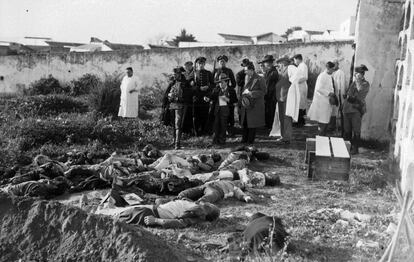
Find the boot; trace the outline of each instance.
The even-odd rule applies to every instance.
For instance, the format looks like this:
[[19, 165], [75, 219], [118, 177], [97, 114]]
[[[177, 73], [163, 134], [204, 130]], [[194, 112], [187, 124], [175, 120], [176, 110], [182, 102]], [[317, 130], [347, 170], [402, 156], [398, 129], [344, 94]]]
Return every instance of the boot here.
[[360, 136], [359, 134], [355, 134], [351, 142], [351, 154], [353, 154], [354, 155], [359, 153], [359, 148]]
[[181, 149], [181, 130], [176, 130], [175, 141], [175, 150]]
[[168, 145], [170, 146], [175, 146], [176, 144], [176, 132], [174, 128], [173, 135], [173, 142]]

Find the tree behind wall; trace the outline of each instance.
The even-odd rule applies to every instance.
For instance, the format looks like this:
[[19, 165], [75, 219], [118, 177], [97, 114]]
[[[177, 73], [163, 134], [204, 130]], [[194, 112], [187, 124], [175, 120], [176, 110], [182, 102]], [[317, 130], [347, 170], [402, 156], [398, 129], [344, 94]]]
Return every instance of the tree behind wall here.
[[188, 34], [186, 30], [187, 29], [182, 29], [180, 33], [180, 35], [176, 36], [172, 41], [174, 42], [175, 46], [178, 46], [179, 44], [179, 42], [197, 42], [196, 38], [191, 34]]

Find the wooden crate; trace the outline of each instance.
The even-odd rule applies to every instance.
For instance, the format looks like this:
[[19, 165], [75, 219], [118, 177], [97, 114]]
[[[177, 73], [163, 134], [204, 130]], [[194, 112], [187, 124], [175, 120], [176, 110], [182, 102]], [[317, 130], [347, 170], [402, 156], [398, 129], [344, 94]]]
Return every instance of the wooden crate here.
[[[321, 180], [349, 180], [350, 162], [350, 158], [349, 151], [348, 147], [345, 142], [342, 138], [316, 136], [316, 141], [315, 151], [314, 168], [314, 172], [311, 171], [312, 179]], [[312, 167], [312, 162], [308, 165]]]

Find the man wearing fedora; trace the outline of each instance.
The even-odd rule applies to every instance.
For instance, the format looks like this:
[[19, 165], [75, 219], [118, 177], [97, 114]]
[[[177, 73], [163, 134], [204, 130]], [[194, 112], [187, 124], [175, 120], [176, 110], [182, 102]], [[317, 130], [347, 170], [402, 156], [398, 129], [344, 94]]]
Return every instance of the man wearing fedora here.
[[[241, 94], [241, 89], [244, 88], [246, 80], [246, 75], [244, 69], [244, 67], [248, 65], [250, 62], [251, 61], [247, 58], [244, 58], [241, 63], [241, 65], [242, 69], [236, 73], [236, 84], [237, 86], [236, 91], [237, 97], [239, 97], [240, 98]], [[240, 111], [238, 110], [239, 123], [241, 123], [241, 120]], [[240, 102], [240, 100], [239, 99], [239, 104]], [[237, 109], [239, 109], [238, 107]]]
[[263, 64], [264, 72], [264, 79], [266, 84], [265, 107], [265, 120], [266, 128], [270, 130], [272, 128], [275, 112], [277, 101], [280, 96], [280, 90], [276, 90], [276, 85], [278, 81], [279, 76], [277, 71], [274, 65], [274, 59], [272, 55], [265, 55], [262, 61], [259, 61], [259, 64]]
[[[226, 55], [221, 55], [217, 57], [217, 61], [219, 65], [219, 67], [215, 70], [213, 74], [214, 76], [214, 81], [219, 83], [219, 77], [223, 72], [229, 78], [228, 87], [226, 88], [233, 89], [235, 93], [236, 83], [236, 82], [234, 74], [232, 70], [226, 66], [227, 63], [229, 59]], [[234, 105], [232, 104], [230, 105], [229, 106], [229, 114], [227, 128], [227, 132], [229, 133], [229, 137], [234, 135], [234, 122], [235, 124], [234, 115]]]
[[182, 130], [184, 121], [188, 106], [191, 102], [193, 95], [192, 89], [189, 84], [186, 80], [183, 74], [185, 71], [183, 67], [177, 67], [173, 69], [174, 75], [174, 79], [169, 85], [166, 92], [170, 106], [171, 116], [174, 120], [173, 124], [174, 130], [174, 144], [176, 150], [181, 148], [181, 142]]
[[241, 142], [244, 143], [253, 144], [255, 139], [256, 133], [256, 129], [265, 125], [264, 117], [265, 109], [264, 102], [264, 98], [266, 90], [266, 85], [264, 79], [255, 72], [255, 68], [252, 62], [249, 62], [244, 68], [245, 73], [247, 77], [247, 80], [243, 88], [241, 89], [240, 100], [239, 105], [240, 103], [241, 126], [243, 127], [243, 136]]
[[210, 101], [209, 97], [211, 94], [214, 84], [213, 76], [211, 72], [205, 69], [206, 57], [199, 57], [194, 61], [197, 67], [195, 73], [195, 81], [193, 103], [194, 101], [194, 108], [195, 126], [197, 135], [202, 135], [207, 133], [208, 128], [207, 124], [208, 122], [208, 118]]
[[229, 115], [231, 112], [231, 106], [234, 110], [234, 104], [237, 103], [237, 98], [235, 90], [228, 85], [231, 80], [225, 73], [221, 73], [218, 77], [217, 81], [214, 81], [217, 85], [212, 92], [211, 99], [213, 103], [214, 119], [214, 125], [213, 129], [214, 131], [213, 144], [217, 144], [221, 145], [225, 143], [226, 137], [226, 132]]

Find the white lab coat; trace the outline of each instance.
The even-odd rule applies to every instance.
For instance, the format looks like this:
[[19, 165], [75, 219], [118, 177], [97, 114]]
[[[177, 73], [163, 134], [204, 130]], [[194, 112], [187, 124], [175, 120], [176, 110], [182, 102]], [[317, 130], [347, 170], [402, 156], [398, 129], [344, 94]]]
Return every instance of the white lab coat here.
[[[139, 94], [140, 96], [139, 79], [134, 76], [131, 77], [125, 76], [122, 80], [120, 88], [121, 90], [120, 106], [118, 116], [123, 117], [130, 118], [134, 118], [138, 116], [139, 104]], [[129, 93], [132, 89], [137, 89], [138, 92]]]
[[288, 116], [292, 117], [294, 123], [298, 121], [299, 108], [300, 102], [300, 94], [299, 85], [297, 81], [297, 69], [298, 68], [293, 65], [289, 65], [288, 68], [288, 72], [289, 80], [291, 83], [291, 85], [288, 91], [286, 103], [286, 116]]
[[301, 62], [297, 67], [297, 80], [301, 80], [304, 82], [298, 83], [299, 87], [300, 95], [300, 103], [299, 108], [302, 109], [307, 109], [307, 97], [308, 89], [307, 82], [306, 82], [308, 79], [308, 68], [304, 62]]
[[310, 119], [319, 123], [327, 124], [329, 123], [332, 111], [332, 107], [329, 102], [329, 93], [333, 93], [334, 89], [333, 88], [333, 81], [332, 76], [328, 74], [324, 70], [318, 77], [315, 86], [315, 90], [312, 103], [309, 110], [308, 114], [307, 114]]
[[[338, 98], [341, 99], [343, 94], [345, 94], [346, 86], [347, 85], [345, 73], [340, 69], [338, 69], [338, 70], [334, 72], [332, 76], [334, 80], [335, 86], [335, 91]], [[333, 105], [332, 116], [336, 116], [339, 117], [339, 114], [338, 107]]]

